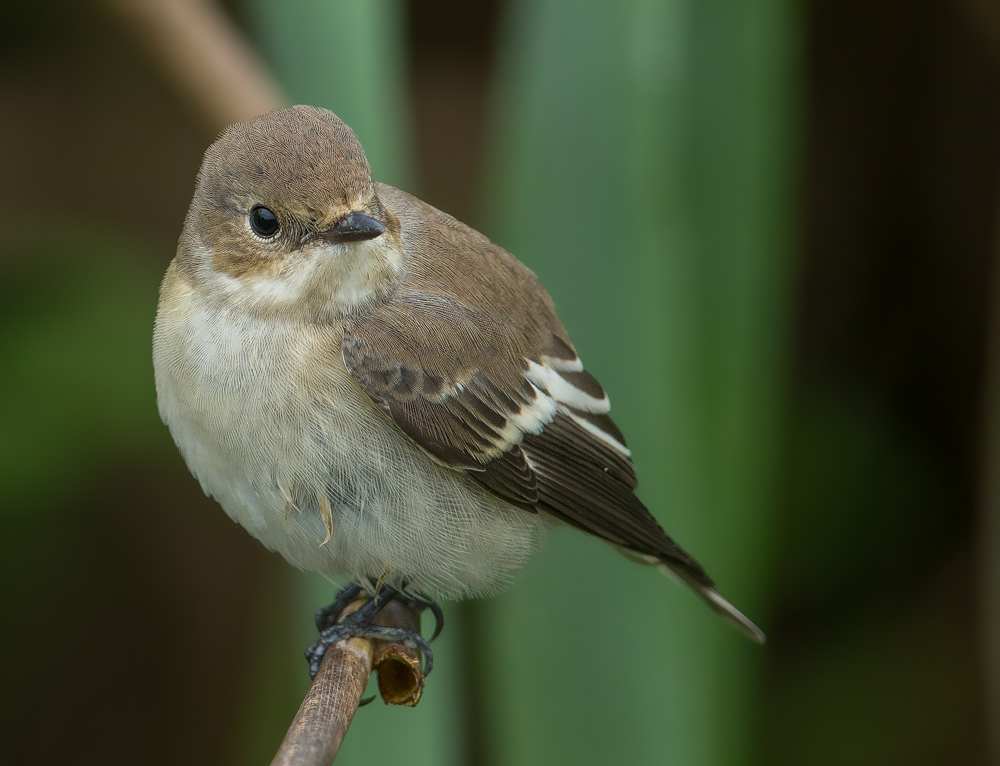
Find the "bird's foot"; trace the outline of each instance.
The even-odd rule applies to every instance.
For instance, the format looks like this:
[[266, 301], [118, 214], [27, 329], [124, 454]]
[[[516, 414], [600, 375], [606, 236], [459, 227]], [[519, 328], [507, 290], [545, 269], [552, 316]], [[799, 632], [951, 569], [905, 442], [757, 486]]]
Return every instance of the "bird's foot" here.
[[423, 593], [407, 593], [400, 589], [394, 589], [397, 594], [395, 600], [400, 601], [406, 604], [420, 614], [429, 609], [435, 620], [435, 627], [429, 641], [434, 641], [440, 634], [444, 625], [444, 616], [443, 611], [439, 605]]
[[349, 614], [338, 620], [338, 616], [363, 593], [363, 588], [352, 581], [341, 588], [333, 603], [318, 611], [315, 622], [321, 636], [306, 652], [306, 658], [310, 668], [310, 677], [315, 678], [327, 649], [344, 640], [354, 637], [384, 640], [399, 643], [409, 648], [422, 651], [424, 655], [424, 676], [429, 675], [433, 667], [433, 653], [427, 640], [419, 633], [405, 628], [380, 626], [372, 623], [375, 617], [390, 601], [397, 600], [420, 612], [430, 609], [435, 618], [435, 629], [431, 640], [437, 637], [443, 626], [443, 614], [439, 605], [422, 595], [414, 596], [394, 587], [383, 585], [374, 597]]
[[315, 622], [317, 630], [321, 633], [327, 628], [337, 623], [340, 614], [364, 592], [361, 586], [353, 582], [348, 582], [339, 589], [332, 603], [322, 608], [316, 613]]

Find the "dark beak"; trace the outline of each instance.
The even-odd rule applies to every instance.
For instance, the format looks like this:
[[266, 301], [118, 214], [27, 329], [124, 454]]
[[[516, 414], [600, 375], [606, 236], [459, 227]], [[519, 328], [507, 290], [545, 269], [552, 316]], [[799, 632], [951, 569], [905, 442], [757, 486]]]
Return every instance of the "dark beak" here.
[[337, 243], [350, 243], [373, 239], [385, 233], [385, 229], [382, 223], [362, 212], [355, 211], [341, 217], [333, 227], [325, 231], [319, 232], [316, 236], [327, 241]]

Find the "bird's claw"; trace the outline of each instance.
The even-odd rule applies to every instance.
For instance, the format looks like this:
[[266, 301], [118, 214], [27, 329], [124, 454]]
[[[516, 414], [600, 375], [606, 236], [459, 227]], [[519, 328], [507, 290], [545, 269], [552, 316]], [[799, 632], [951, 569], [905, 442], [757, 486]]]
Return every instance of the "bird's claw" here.
[[349, 638], [365, 638], [396, 642], [410, 649], [422, 651], [424, 655], [424, 665], [423, 674], [426, 678], [433, 669], [433, 652], [427, 640], [418, 633], [404, 628], [358, 624], [360, 623], [348, 624], [346, 619], [325, 629], [315, 643], [309, 647], [305, 654], [310, 670], [310, 678], [315, 678], [327, 649]]
[[439, 605], [423, 595], [413, 596], [393, 587], [385, 586], [370, 600], [354, 611], [338, 620], [339, 615], [361, 595], [363, 589], [355, 583], [349, 582], [339, 590], [334, 602], [318, 611], [314, 620], [321, 637], [309, 647], [305, 654], [310, 670], [310, 678], [315, 678], [327, 649], [351, 637], [375, 639], [397, 642], [411, 649], [421, 651], [424, 656], [424, 677], [428, 676], [433, 668], [433, 654], [428, 641], [419, 633], [405, 628], [377, 626], [371, 623], [377, 615], [391, 600], [399, 600], [407, 603], [419, 612], [429, 609], [435, 618], [435, 629], [430, 640], [434, 640], [441, 632], [444, 622], [443, 613]]

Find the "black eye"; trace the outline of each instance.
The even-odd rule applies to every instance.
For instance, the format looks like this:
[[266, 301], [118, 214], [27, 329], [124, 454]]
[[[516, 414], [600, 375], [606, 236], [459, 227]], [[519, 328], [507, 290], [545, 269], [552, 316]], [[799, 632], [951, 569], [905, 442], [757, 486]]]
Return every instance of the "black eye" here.
[[260, 205], [252, 207], [250, 214], [250, 225], [254, 232], [259, 236], [265, 238], [273, 237], [278, 231], [280, 227], [276, 216], [269, 208]]

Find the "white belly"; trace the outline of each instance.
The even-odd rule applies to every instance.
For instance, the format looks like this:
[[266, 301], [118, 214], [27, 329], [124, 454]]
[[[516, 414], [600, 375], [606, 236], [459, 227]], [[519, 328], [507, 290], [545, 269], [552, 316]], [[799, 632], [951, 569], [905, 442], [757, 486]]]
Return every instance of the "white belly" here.
[[539, 517], [504, 503], [468, 477], [436, 463], [399, 430], [352, 379], [342, 363], [340, 328], [266, 323], [235, 312], [203, 305], [189, 293], [160, 308], [154, 340], [154, 363], [160, 412], [191, 471], [227, 513], [267, 546], [300, 568], [355, 577], [388, 577], [441, 599], [490, 594], [505, 587], [539, 543], [543, 525]]

